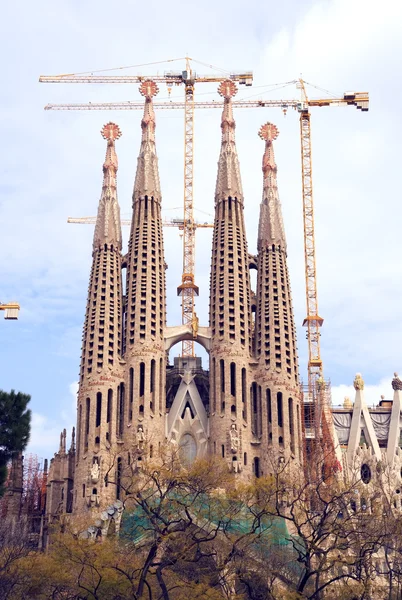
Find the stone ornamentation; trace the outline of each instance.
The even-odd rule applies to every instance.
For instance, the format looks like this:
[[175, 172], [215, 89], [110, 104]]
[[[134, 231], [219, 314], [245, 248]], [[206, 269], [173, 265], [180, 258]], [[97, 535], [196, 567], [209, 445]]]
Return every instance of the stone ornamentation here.
[[139, 452], [143, 452], [145, 444], [145, 434], [142, 425], [139, 425], [137, 430], [136, 441], [137, 445], [137, 449]]
[[198, 333], [199, 323], [199, 321], [198, 317], [195, 312], [194, 312], [191, 324], [192, 328], [192, 334], [194, 338], [196, 338]]
[[392, 389], [395, 390], [402, 390], [402, 380], [399, 378], [398, 373], [394, 372], [394, 377], [392, 381]]
[[229, 431], [230, 441], [231, 451], [234, 455], [235, 454], [239, 451], [240, 442], [240, 438], [235, 424], [233, 423], [231, 426], [230, 433]]
[[[234, 97], [238, 89], [230, 78], [221, 82], [219, 93], [222, 98], [221, 143], [215, 192], [215, 209], [212, 248], [209, 323], [202, 327], [195, 312], [174, 334], [174, 342], [197, 340], [210, 351], [211, 370], [208, 374], [191, 356], [184, 355], [177, 373], [167, 363], [167, 351], [174, 343], [166, 318], [166, 290], [161, 207], [162, 202], [155, 137], [156, 121], [153, 101], [158, 92], [156, 82], [149, 79], [141, 80], [140, 92], [144, 99], [144, 111], [141, 123], [141, 143], [132, 198], [131, 230], [127, 254], [122, 256], [120, 210], [117, 198], [117, 180], [118, 164], [115, 146], [122, 133], [115, 123], [107, 123], [101, 131], [107, 145], [103, 171], [103, 183], [94, 236], [93, 257], [84, 330], [78, 401], [76, 469], [70, 471], [73, 481], [66, 492], [75, 514], [112, 504], [122, 493], [121, 478], [127, 466], [140, 471], [146, 456], [158, 461], [160, 454], [157, 449], [171, 440], [180, 454], [186, 453], [189, 461], [213, 454], [222, 457], [230, 470], [247, 478], [268, 474], [272, 458], [280, 452], [299, 469], [302, 463], [301, 416], [302, 412], [295, 330], [286, 252], [286, 242], [279, 197], [274, 147], [279, 131], [273, 123], [267, 123], [259, 130], [265, 149], [262, 163], [263, 187], [257, 243], [258, 254], [250, 259], [257, 270], [257, 290], [251, 290], [249, 267], [250, 262], [244, 218], [244, 198], [235, 137]], [[125, 287], [122, 281], [123, 268], [126, 276]], [[62, 453], [66, 447], [62, 438]]]
[[98, 463], [99, 462], [94, 462], [91, 467], [90, 474], [92, 483], [96, 483], [99, 481], [100, 473], [100, 467]]
[[357, 373], [354, 380], [353, 384], [356, 391], [365, 389], [364, 388], [364, 381], [360, 373]]

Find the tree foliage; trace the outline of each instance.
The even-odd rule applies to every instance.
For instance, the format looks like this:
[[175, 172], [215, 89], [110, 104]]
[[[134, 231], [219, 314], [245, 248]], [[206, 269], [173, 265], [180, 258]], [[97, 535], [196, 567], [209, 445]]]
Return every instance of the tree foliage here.
[[0, 498], [4, 493], [4, 485], [7, 475], [7, 463], [16, 452], [20, 452], [24, 450], [29, 440], [30, 431], [31, 413], [27, 406], [31, 398], [30, 395], [15, 391], [7, 392], [0, 390]]
[[[360, 492], [366, 496], [364, 485], [359, 479], [303, 482], [289, 472], [288, 465], [279, 465], [270, 476], [243, 483], [234, 480], [224, 461], [211, 458], [183, 468], [174, 452], [167, 452], [153, 460], [142, 457], [141, 470], [133, 460], [119, 479], [125, 510], [119, 536], [88, 539], [82, 535], [90, 523], [75, 518], [64, 522], [63, 533], [52, 533], [48, 553], [27, 552], [24, 545], [0, 556], [13, 556], [0, 567], [0, 588], [9, 590], [0, 600], [146, 600], [233, 600], [370, 600], [376, 598], [396, 600], [400, 597], [402, 577], [401, 516], [386, 499], [379, 485], [368, 506], [357, 508], [355, 500]], [[113, 485], [111, 468], [108, 484]]]

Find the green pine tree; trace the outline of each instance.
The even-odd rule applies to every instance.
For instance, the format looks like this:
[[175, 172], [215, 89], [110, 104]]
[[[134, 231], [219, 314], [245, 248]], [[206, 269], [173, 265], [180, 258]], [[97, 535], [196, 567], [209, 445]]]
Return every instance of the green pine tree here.
[[4, 493], [4, 486], [7, 476], [7, 463], [15, 453], [23, 451], [26, 447], [29, 440], [30, 432], [31, 411], [26, 408], [32, 396], [20, 392], [16, 393], [13, 389], [10, 393], [0, 390], [0, 498]]

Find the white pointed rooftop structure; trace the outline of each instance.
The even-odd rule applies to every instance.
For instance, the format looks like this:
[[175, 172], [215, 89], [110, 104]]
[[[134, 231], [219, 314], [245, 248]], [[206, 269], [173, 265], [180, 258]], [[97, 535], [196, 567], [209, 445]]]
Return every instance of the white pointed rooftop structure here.
[[138, 158], [136, 175], [133, 194], [133, 202], [137, 199], [144, 196], [151, 197], [161, 202], [161, 192], [155, 141], [155, 133], [156, 125], [153, 98], [159, 91], [158, 87], [154, 81], [150, 80], [144, 80], [140, 87], [140, 93], [145, 97], [144, 112], [141, 123], [142, 133], [140, 152]]
[[388, 435], [387, 454], [387, 462], [391, 465], [393, 464], [397, 449], [399, 446], [399, 442], [401, 430], [401, 425], [402, 389], [402, 382], [395, 371], [392, 383], [392, 387], [394, 391], [389, 433]]
[[101, 133], [102, 137], [107, 140], [107, 147], [105, 160], [103, 166], [103, 176], [102, 193], [98, 208], [98, 211], [94, 234], [93, 249], [96, 250], [105, 244], [114, 246], [121, 250], [122, 246], [122, 240], [120, 214], [120, 209], [117, 197], [117, 188], [116, 179], [118, 167], [118, 161], [115, 149], [115, 141], [120, 138], [121, 132], [119, 128], [115, 123], [109, 122], [102, 128]]
[[230, 80], [225, 80], [219, 85], [218, 92], [224, 99], [224, 104], [221, 121], [222, 137], [220, 154], [218, 164], [218, 170], [215, 195], [215, 202], [231, 197], [243, 201], [243, 193], [239, 163], [235, 140], [235, 130], [236, 126], [233, 114], [232, 98], [237, 92], [237, 88], [234, 82]]
[[257, 246], [259, 250], [263, 247], [272, 245], [279, 246], [286, 251], [286, 241], [281, 208], [279, 197], [277, 179], [277, 166], [275, 160], [273, 142], [278, 136], [279, 132], [277, 128], [274, 124], [268, 122], [260, 128], [259, 135], [265, 142], [265, 150], [262, 161], [263, 181], [263, 192], [262, 201], [260, 207], [260, 215]]
[[354, 386], [356, 393], [351, 422], [347, 453], [348, 464], [352, 465], [357, 450], [359, 446], [362, 431], [363, 431], [368, 447], [377, 460], [381, 460], [381, 452], [377, 438], [375, 434], [374, 428], [364, 396], [364, 382], [360, 373], [357, 373], [354, 380]]

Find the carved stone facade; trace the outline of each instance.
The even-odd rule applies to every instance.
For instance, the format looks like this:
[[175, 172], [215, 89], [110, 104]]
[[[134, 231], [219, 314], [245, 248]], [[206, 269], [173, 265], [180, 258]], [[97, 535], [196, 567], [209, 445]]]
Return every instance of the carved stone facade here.
[[[153, 99], [158, 90], [154, 82], [144, 81], [140, 88], [145, 98], [141, 142], [133, 193], [131, 230], [127, 255], [122, 256], [120, 217], [116, 186], [117, 160], [114, 143], [120, 136], [120, 129], [111, 122], [101, 130], [107, 146], [102, 189], [93, 243], [93, 256], [84, 329], [77, 411], [77, 442], [74, 454], [73, 495], [69, 487], [64, 489], [73, 499], [63, 505], [63, 510], [79, 513], [93, 510], [97, 514], [123, 497], [124, 467], [139, 468], [145, 453], [156, 459], [161, 445], [169, 443], [175, 445], [186, 464], [209, 453], [223, 457], [231, 470], [244, 479], [268, 474], [279, 461], [290, 461], [298, 470], [302, 463], [301, 417], [296, 340], [286, 255], [286, 243], [277, 186], [273, 142], [278, 132], [273, 124], [266, 124], [260, 131], [266, 145], [263, 160], [263, 188], [258, 235], [258, 256], [252, 257], [248, 250], [244, 217], [244, 198], [236, 146], [232, 99], [237, 90], [232, 81], [223, 82], [218, 90], [224, 99], [221, 125], [222, 135], [215, 195], [215, 214], [212, 248], [209, 325], [204, 327], [195, 320], [189, 325], [166, 327], [165, 266], [161, 212], [162, 199], [155, 139], [155, 118]], [[209, 371], [203, 371], [199, 357], [175, 357], [174, 366], [167, 364], [167, 351], [184, 338], [198, 341], [209, 352]], [[68, 462], [68, 474], [72, 473], [70, 455], [62, 448], [53, 460], [53, 499], [48, 511], [55, 514], [60, 493], [56, 484], [56, 471]], [[257, 291], [251, 291], [250, 268], [257, 269]], [[125, 295], [122, 290], [122, 272], [127, 268]]]
[[[139, 473], [144, 455], [157, 460], [159, 447], [168, 443], [178, 450], [184, 465], [212, 453], [222, 457], [236, 476], [245, 480], [270, 473], [278, 463], [290, 462], [300, 474], [303, 460], [302, 407], [294, 320], [287, 262], [287, 248], [279, 198], [273, 143], [279, 131], [269, 122], [259, 132], [265, 143], [262, 165], [263, 183], [256, 256], [249, 255], [245, 231], [243, 191], [236, 148], [232, 98], [237, 91], [233, 82], [224, 82], [219, 90], [224, 99], [221, 125], [222, 137], [215, 196], [215, 214], [212, 248], [209, 325], [198, 324], [198, 319], [187, 325], [166, 326], [165, 266], [161, 212], [161, 195], [155, 139], [155, 116], [152, 97], [158, 92], [155, 83], [145, 81], [140, 88], [145, 98], [141, 143], [133, 194], [133, 213], [128, 252], [123, 258], [119, 209], [116, 186], [117, 160], [114, 141], [121, 135], [117, 126], [110, 123], [101, 131], [107, 142], [102, 191], [94, 237], [93, 256], [83, 337], [77, 412], [77, 445], [73, 437], [70, 449], [66, 452], [66, 434], [61, 435], [60, 447], [51, 462], [47, 484], [47, 518], [66, 512], [95, 512], [102, 528], [117, 528], [120, 518], [125, 466]], [[366, 507], [373, 480], [386, 468], [391, 474], [390, 498], [400, 508], [402, 493], [402, 436], [401, 405], [402, 383], [396, 373], [392, 381], [393, 401], [381, 400], [380, 406], [369, 410], [364, 400], [364, 381], [359, 373], [354, 380], [356, 395], [354, 404], [347, 398], [343, 408], [332, 409], [337, 451], [344, 478], [357, 469], [368, 493], [358, 501]], [[209, 371], [203, 369], [200, 357], [176, 357], [172, 366], [166, 361], [169, 350], [181, 340], [196, 340], [209, 352]], [[250, 269], [257, 269], [257, 290], [251, 290]], [[122, 291], [122, 269], [127, 268], [126, 295]], [[21, 487], [13, 484], [16, 511]]]

